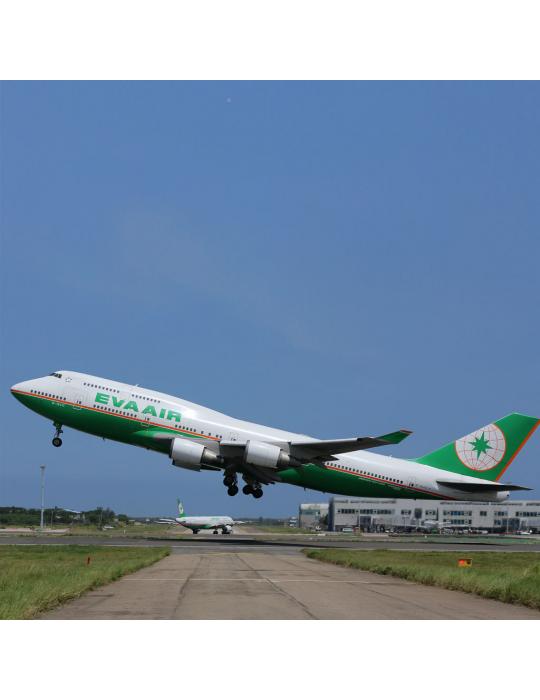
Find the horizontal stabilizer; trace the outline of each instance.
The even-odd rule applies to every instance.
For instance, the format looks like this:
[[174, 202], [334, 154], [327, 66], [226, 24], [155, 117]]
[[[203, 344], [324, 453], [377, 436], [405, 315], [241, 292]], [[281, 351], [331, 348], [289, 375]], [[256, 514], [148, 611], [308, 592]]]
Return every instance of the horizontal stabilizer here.
[[486, 483], [446, 480], [436, 480], [439, 485], [469, 493], [492, 491], [501, 492], [507, 491], [532, 490], [531, 488], [510, 484], [487, 482]]

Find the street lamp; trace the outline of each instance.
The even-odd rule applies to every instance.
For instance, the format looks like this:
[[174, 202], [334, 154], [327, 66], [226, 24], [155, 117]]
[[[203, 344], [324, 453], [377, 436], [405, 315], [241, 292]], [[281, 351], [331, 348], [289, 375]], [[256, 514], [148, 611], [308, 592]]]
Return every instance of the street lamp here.
[[41, 508], [40, 525], [40, 529], [43, 530], [44, 526], [44, 489], [45, 469], [45, 465], [40, 465], [41, 475]]

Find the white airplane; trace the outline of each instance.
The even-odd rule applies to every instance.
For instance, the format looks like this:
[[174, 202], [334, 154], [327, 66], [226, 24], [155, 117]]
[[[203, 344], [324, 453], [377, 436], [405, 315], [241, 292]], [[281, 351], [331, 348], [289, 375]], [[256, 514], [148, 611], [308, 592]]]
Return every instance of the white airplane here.
[[451, 529], [453, 526], [451, 521], [437, 520], [424, 520], [422, 524], [417, 527], [420, 529], [439, 530], [447, 529]]
[[243, 492], [259, 499], [263, 494], [262, 486], [282, 482], [320, 491], [350, 496], [488, 501], [503, 501], [513, 491], [531, 489], [499, 482], [501, 476], [540, 423], [540, 419], [516, 413], [510, 414], [417, 459], [401, 459], [365, 452], [369, 448], [397, 444], [410, 435], [410, 431], [400, 430], [380, 436], [324, 440], [240, 420], [174, 396], [132, 385], [68, 370], [59, 370], [49, 375], [15, 384], [10, 391], [25, 406], [52, 421], [56, 431], [52, 441], [57, 448], [62, 444], [61, 434], [66, 426], [104, 438], [118, 441], [168, 454], [174, 466], [196, 471], [207, 470], [223, 473], [223, 482], [230, 497], [239, 493], [238, 476], [244, 480]]
[[231, 533], [235, 522], [230, 516], [187, 516], [184, 511], [183, 505], [178, 499], [177, 502], [179, 516], [173, 520], [174, 522], [188, 529], [192, 530], [193, 534], [197, 534], [201, 530], [212, 530], [214, 534], [218, 534], [220, 529], [223, 535]]

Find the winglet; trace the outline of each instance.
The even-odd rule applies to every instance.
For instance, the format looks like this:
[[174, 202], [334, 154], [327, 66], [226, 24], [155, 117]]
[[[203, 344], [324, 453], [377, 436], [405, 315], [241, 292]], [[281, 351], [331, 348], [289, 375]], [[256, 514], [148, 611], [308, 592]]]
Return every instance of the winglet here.
[[403, 429], [395, 432], [378, 437], [377, 439], [389, 444], [397, 444], [401, 442], [413, 433], [411, 431]]

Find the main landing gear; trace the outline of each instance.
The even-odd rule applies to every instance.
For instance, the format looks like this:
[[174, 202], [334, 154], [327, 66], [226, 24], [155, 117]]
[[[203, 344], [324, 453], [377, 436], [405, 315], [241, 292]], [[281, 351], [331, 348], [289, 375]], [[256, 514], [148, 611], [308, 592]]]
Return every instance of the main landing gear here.
[[55, 423], [54, 422], [54, 426], [56, 429], [55, 435], [52, 440], [52, 444], [56, 447], [60, 447], [62, 444], [62, 440], [59, 435], [63, 433], [63, 432], [61, 424]]
[[238, 489], [236, 473], [231, 471], [225, 471], [223, 482], [227, 488], [227, 492], [229, 496], [234, 496], [238, 493]]
[[[223, 482], [227, 489], [228, 496], [234, 496], [238, 494], [239, 489], [237, 479], [237, 475], [235, 471], [226, 470], [224, 474]], [[254, 498], [258, 499], [263, 496], [263, 491], [260, 484], [255, 481], [249, 480], [244, 476], [245, 485], [243, 486], [242, 491], [245, 495], [253, 495]]]
[[246, 483], [242, 490], [245, 495], [253, 495], [254, 498], [257, 499], [261, 498], [263, 495], [263, 491], [259, 483], [254, 481], [252, 483], [251, 481]]

